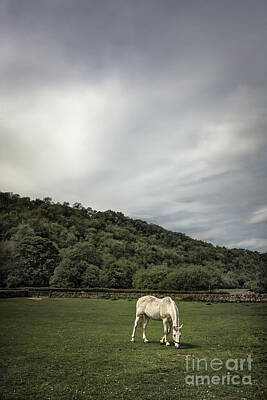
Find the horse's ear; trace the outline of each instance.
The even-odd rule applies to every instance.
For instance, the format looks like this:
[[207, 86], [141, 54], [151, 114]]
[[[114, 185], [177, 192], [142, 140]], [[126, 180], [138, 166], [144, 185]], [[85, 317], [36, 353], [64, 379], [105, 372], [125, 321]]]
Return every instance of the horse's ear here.
[[183, 324], [178, 328], [181, 329], [182, 329], [183, 325]]

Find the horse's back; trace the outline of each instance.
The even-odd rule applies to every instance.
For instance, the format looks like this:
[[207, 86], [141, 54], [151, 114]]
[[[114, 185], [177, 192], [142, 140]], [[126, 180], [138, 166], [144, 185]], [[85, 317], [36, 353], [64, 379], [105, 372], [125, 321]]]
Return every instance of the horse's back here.
[[144, 314], [148, 317], [154, 319], [160, 319], [160, 304], [161, 300], [153, 296], [148, 295], [140, 298], [137, 302], [136, 311], [138, 315]]
[[173, 300], [169, 297], [168, 296], [161, 299], [155, 297], [150, 295], [148, 295], [140, 298], [137, 303], [137, 308], [136, 310], [138, 315], [145, 314], [147, 317], [158, 320], [170, 317]]
[[157, 301], [160, 300], [155, 297], [150, 295], [146, 295], [138, 299], [137, 303], [136, 305], [137, 309], [143, 308], [154, 303], [157, 303]]
[[154, 296], [150, 295], [145, 295], [147, 296], [143, 296], [138, 299], [137, 304], [147, 303], [151, 302], [155, 300], [156, 300], [158, 299]]

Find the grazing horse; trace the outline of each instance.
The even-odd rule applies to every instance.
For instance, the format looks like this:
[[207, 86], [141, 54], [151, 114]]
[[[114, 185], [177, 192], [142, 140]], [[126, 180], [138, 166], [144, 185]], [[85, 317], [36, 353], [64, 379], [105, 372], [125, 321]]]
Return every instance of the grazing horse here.
[[164, 297], [163, 299], [159, 299], [153, 296], [144, 296], [139, 298], [136, 305], [136, 317], [132, 334], [132, 343], [136, 342], [135, 341], [135, 336], [136, 328], [143, 326], [143, 339], [144, 343], [148, 343], [146, 335], [146, 327], [148, 323], [150, 318], [154, 320], [162, 320], [164, 329], [164, 335], [160, 341], [161, 344], [166, 344], [166, 346], [171, 346], [167, 339], [168, 334], [173, 326], [173, 340], [176, 348], [179, 348], [180, 344], [181, 329], [183, 325], [179, 326], [179, 311], [174, 301], [169, 297]]

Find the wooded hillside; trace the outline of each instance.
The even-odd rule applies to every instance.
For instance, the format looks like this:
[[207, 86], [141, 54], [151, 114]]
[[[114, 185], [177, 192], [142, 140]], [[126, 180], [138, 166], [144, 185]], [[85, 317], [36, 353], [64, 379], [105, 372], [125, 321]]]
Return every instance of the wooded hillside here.
[[110, 211], [100, 212], [76, 203], [71, 206], [67, 203], [53, 203], [51, 198], [33, 200], [11, 193], [0, 193], [0, 287], [35, 286], [72, 287], [96, 287], [175, 290], [199, 290], [204, 289], [245, 287], [258, 291], [264, 291], [266, 280], [267, 254], [238, 249], [228, 249], [193, 239], [182, 233], [172, 232], [154, 224], [130, 218], [119, 212]]

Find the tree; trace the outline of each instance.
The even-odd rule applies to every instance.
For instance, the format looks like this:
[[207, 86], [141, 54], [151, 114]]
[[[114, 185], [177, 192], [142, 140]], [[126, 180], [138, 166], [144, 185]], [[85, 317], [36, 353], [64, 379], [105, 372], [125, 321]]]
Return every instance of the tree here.
[[82, 287], [86, 279], [86, 270], [88, 275], [88, 267], [90, 270], [90, 264], [95, 266], [99, 265], [100, 258], [96, 249], [92, 244], [87, 242], [78, 243], [71, 247], [62, 250], [61, 252], [62, 260], [58, 266], [55, 270], [53, 275], [50, 280], [50, 285], [58, 287]]
[[[24, 286], [49, 286], [49, 279], [59, 262], [59, 256], [58, 251], [50, 240], [36, 235], [31, 230], [31, 229], [24, 225], [19, 228], [18, 232], [13, 236], [16, 243], [15, 248], [15, 268], [9, 274], [7, 280], [7, 285], [10, 287], [25, 285]], [[22, 236], [22, 232], [25, 232], [25, 236]]]
[[5, 287], [9, 273], [14, 269], [15, 249], [15, 242], [13, 241], [0, 241], [0, 287]]
[[138, 270], [134, 275], [133, 278], [133, 284], [134, 288], [139, 289], [162, 289], [169, 273], [170, 272], [166, 265], [161, 265], [159, 266], [154, 266], [150, 268]]
[[86, 261], [79, 261], [78, 263], [74, 263], [71, 259], [64, 258], [55, 270], [54, 273], [50, 279], [50, 285], [56, 287], [69, 288], [67, 287], [73, 288], [82, 286], [83, 275], [89, 265]]
[[117, 264], [112, 264], [107, 269], [107, 267], [100, 270], [100, 284], [102, 287], [111, 288], [127, 288], [131, 287], [131, 272], [129, 268], [125, 268]]
[[223, 274], [222, 275], [222, 286], [225, 288], [236, 288], [240, 287], [240, 283], [238, 274], [234, 271], [229, 271]]
[[100, 268], [94, 265], [90, 264], [88, 264], [82, 276], [81, 286], [90, 288], [99, 287], [100, 285]]
[[185, 265], [174, 270], [168, 275], [164, 283], [165, 288], [173, 290], [197, 290], [206, 289], [209, 287], [210, 277], [208, 271], [202, 266], [189, 265]]

